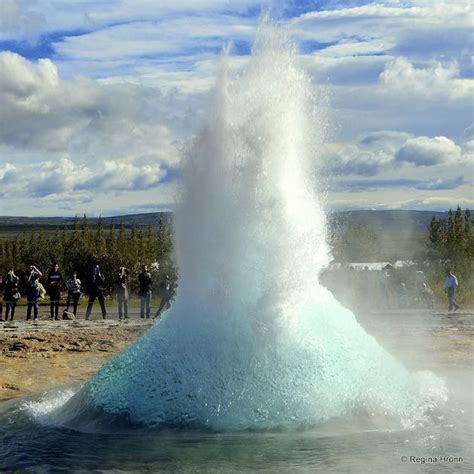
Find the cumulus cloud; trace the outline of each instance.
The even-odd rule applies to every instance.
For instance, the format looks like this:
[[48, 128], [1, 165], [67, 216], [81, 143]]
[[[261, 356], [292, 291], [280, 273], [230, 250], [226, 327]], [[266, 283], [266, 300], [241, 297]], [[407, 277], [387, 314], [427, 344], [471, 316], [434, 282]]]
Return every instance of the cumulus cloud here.
[[326, 160], [323, 169], [326, 175], [328, 189], [332, 197], [331, 208], [357, 208], [355, 200], [351, 197], [351, 203], [347, 202], [348, 196], [361, 196], [360, 207], [372, 207], [386, 201], [395, 203], [400, 199], [400, 195], [421, 199], [425, 193], [438, 197], [444, 197], [446, 202], [467, 200], [472, 193], [472, 165], [474, 161], [474, 139], [457, 144], [446, 137], [415, 137], [407, 132], [381, 131], [364, 134], [354, 143], [343, 146], [332, 145], [333, 150], [325, 155]]
[[112, 190], [119, 191], [133, 190], [132, 191], [149, 189], [157, 186], [166, 175], [166, 171], [157, 164], [145, 164], [138, 166], [134, 163], [127, 162], [105, 161], [103, 172], [78, 184], [77, 188], [82, 189], [106, 191]]
[[398, 57], [388, 63], [385, 69], [380, 76], [381, 82], [389, 92], [401, 92], [406, 96], [427, 96], [440, 95], [453, 100], [469, 96], [474, 90], [474, 86], [471, 80], [463, 79], [459, 78], [459, 66], [454, 62], [444, 65], [438, 62], [426, 67], [416, 67], [407, 59], [403, 57]]
[[370, 153], [361, 149], [356, 145], [351, 145], [344, 148], [337, 153], [331, 154], [326, 157], [325, 173], [334, 176], [349, 175], [373, 176], [379, 173], [380, 169], [391, 161], [391, 156], [383, 152], [377, 153]]
[[451, 140], [445, 137], [437, 137], [431, 138], [422, 136], [406, 140], [406, 142], [395, 155], [395, 159], [399, 162], [407, 162], [412, 163], [416, 166], [431, 166], [450, 162], [454, 163], [460, 160], [461, 156], [461, 148]]
[[435, 135], [456, 136], [472, 116], [470, 101], [474, 91], [472, 56], [471, 6], [469, 1], [443, 2], [425, 2], [414, 0], [405, 2], [381, 2], [355, 6], [339, 4], [304, 14], [290, 21], [290, 27], [305, 45], [313, 45], [313, 52], [307, 53], [304, 62], [316, 81], [333, 83], [332, 102], [338, 117], [341, 139], [353, 139], [368, 129], [394, 129], [405, 130], [416, 135]]
[[378, 132], [372, 132], [362, 136], [356, 143], [341, 147], [337, 151], [326, 155], [324, 169], [325, 173], [334, 176], [349, 175], [374, 176], [394, 163], [394, 155], [411, 135], [405, 132], [389, 131], [380, 131]]
[[[152, 203], [151, 190], [158, 201], [171, 202], [170, 194], [160, 195], [178, 164], [180, 142], [199, 128], [215, 80], [216, 56], [226, 41], [235, 40], [234, 55], [228, 62], [237, 69], [246, 61], [261, 3], [257, 0], [192, 0], [176, 1], [126, 0], [121, 1], [1, 0], [0, 5], [0, 40], [22, 40], [8, 45], [32, 59], [48, 55], [50, 59], [30, 60], [12, 52], [0, 53], [0, 179], [4, 205], [10, 195], [30, 196], [32, 204], [68, 208], [91, 201], [91, 208], [111, 209], [108, 194], [126, 196], [126, 206], [139, 208], [142, 202]], [[450, 165], [465, 166], [474, 155], [474, 132], [466, 125], [472, 121], [471, 97], [474, 91], [472, 77], [471, 6], [469, 1], [437, 2], [422, 0], [371, 2], [323, 0], [313, 12], [314, 2], [293, 3], [279, 20], [283, 28], [290, 30], [302, 47], [301, 63], [317, 83], [331, 84], [331, 102], [337, 129], [323, 168], [339, 188], [362, 199], [364, 182], [370, 193], [388, 193], [396, 203], [399, 188], [405, 194], [450, 192], [465, 196], [469, 177], [460, 178], [461, 170]], [[41, 39], [36, 50], [31, 39], [36, 34]], [[29, 41], [30, 54], [24, 53], [25, 39]]]
[[0, 167], [0, 196], [11, 197], [20, 194], [24, 197], [41, 198], [58, 198], [65, 199], [69, 194], [73, 199], [76, 194], [80, 195], [80, 200], [84, 202], [84, 197], [103, 193], [147, 190], [157, 187], [167, 177], [167, 171], [156, 164], [151, 163], [107, 161], [99, 168], [94, 169], [83, 165], [79, 165], [67, 158], [62, 158], [57, 161], [46, 161], [24, 165], [20, 167], [7, 162]]
[[[157, 159], [166, 162], [176, 162], [175, 139], [168, 128], [169, 114], [174, 113], [158, 90], [129, 84], [103, 85], [83, 77], [76, 77], [69, 80], [62, 80], [54, 63], [49, 58], [33, 63], [14, 53], [3, 51], [0, 55], [0, 144], [23, 148], [40, 149], [47, 151], [70, 151], [72, 147], [92, 155], [98, 153], [115, 158], [118, 153], [125, 154], [131, 149], [138, 154], [158, 154]], [[102, 147], [92, 149], [93, 144]]]
[[73, 202], [65, 196], [79, 193], [83, 203], [86, 195], [115, 192], [146, 190], [157, 187], [178, 164], [179, 133], [172, 130], [173, 125], [181, 121], [171, 102], [156, 89], [130, 84], [102, 84], [82, 76], [66, 80], [60, 78], [56, 65], [48, 59], [31, 62], [15, 53], [3, 52], [0, 56], [0, 163], [1, 194], [5, 197], [19, 194], [37, 199], [45, 199], [53, 196], [65, 202]]

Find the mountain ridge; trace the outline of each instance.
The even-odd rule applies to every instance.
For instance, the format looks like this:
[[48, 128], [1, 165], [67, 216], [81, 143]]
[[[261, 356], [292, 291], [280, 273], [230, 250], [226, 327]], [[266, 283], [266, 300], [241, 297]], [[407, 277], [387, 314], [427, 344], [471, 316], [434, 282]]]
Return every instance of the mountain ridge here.
[[[365, 225], [376, 231], [404, 233], [421, 232], [426, 231], [433, 216], [440, 220], [447, 217], [448, 212], [432, 211], [403, 210], [354, 210], [350, 211], [338, 211], [329, 213], [328, 220], [331, 225], [347, 225], [354, 223]], [[7, 232], [41, 230], [51, 230], [65, 226], [71, 227], [77, 217], [36, 217], [14, 216], [0, 216], [0, 232]], [[116, 226], [123, 224], [127, 229], [132, 226], [143, 227], [150, 225], [157, 226], [162, 218], [169, 222], [172, 218], [172, 212], [153, 212], [102, 217], [104, 226], [108, 227], [113, 222]], [[86, 218], [90, 227], [96, 227], [99, 217]], [[82, 222], [83, 217], [77, 216], [78, 222]]]

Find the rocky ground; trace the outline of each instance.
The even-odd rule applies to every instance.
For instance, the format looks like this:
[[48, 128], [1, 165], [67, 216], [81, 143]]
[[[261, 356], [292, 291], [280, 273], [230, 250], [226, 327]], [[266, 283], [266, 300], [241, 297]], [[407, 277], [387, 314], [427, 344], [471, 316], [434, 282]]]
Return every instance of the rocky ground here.
[[0, 323], [0, 401], [44, 391], [60, 385], [79, 383], [87, 379], [107, 360], [124, 349], [142, 335], [154, 324], [155, 320], [143, 320], [138, 317], [122, 322], [115, 320], [101, 320], [85, 321], [80, 319], [75, 321], [58, 321], [42, 320], [35, 322], [17, 321]]

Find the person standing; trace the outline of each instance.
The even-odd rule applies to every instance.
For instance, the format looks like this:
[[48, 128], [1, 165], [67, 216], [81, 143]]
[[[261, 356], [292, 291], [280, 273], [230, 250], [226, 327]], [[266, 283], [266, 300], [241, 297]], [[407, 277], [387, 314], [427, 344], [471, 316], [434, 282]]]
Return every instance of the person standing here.
[[453, 271], [449, 270], [446, 277], [445, 286], [448, 295], [449, 309], [447, 310], [451, 311], [454, 307], [454, 311], [457, 311], [459, 308], [459, 306], [455, 300], [455, 295], [457, 287], [459, 286], [457, 278], [452, 272]]
[[123, 318], [128, 319], [128, 302], [129, 298], [128, 281], [128, 270], [124, 267], [120, 267], [120, 268], [115, 281], [116, 285], [116, 293], [118, 305], [118, 309], [119, 321]]
[[21, 296], [19, 292], [19, 277], [14, 273], [14, 269], [12, 267], [5, 278], [4, 283], [4, 300], [6, 304], [5, 317], [5, 321], [7, 321], [10, 314], [10, 320], [13, 321], [15, 314], [16, 305]]
[[26, 287], [27, 309], [27, 316], [26, 320], [30, 320], [32, 309], [33, 311], [33, 319], [36, 320], [38, 319], [38, 311], [39, 313], [38, 303], [40, 292], [39, 280], [42, 276], [42, 272], [35, 267], [34, 265], [30, 265], [29, 269], [27, 270], [25, 278], [26, 280]]
[[51, 319], [59, 320], [59, 305], [61, 297], [61, 289], [64, 282], [63, 276], [59, 271], [59, 267], [58, 263], [54, 263], [48, 276], [47, 282], [48, 292], [50, 300], [50, 311]]
[[170, 279], [168, 275], [165, 275], [163, 280], [160, 284], [159, 289], [160, 304], [158, 309], [154, 317], [155, 318], [159, 318], [163, 312], [171, 307], [171, 302], [173, 298], [174, 294], [174, 286]]
[[151, 274], [148, 270], [148, 265], [142, 265], [142, 270], [138, 277], [139, 283], [140, 309], [140, 318], [150, 318], [150, 309], [152, 293], [152, 279]]
[[422, 282], [421, 295], [421, 299], [422, 303], [428, 307], [428, 308], [433, 309], [433, 303], [434, 293], [433, 291], [426, 282]]
[[4, 288], [4, 284], [2, 275], [0, 275], [0, 321], [3, 321], [3, 306]]
[[81, 280], [77, 278], [77, 273], [78, 272], [74, 271], [71, 277], [66, 281], [66, 285], [68, 290], [68, 293], [65, 310], [67, 313], [72, 302], [74, 317], [77, 313], [77, 308], [79, 301], [81, 293]]
[[101, 271], [99, 265], [94, 265], [92, 272], [92, 277], [89, 286], [89, 298], [88, 305], [86, 310], [85, 319], [88, 320], [90, 316], [95, 299], [97, 298], [99, 302], [101, 308], [102, 314], [103, 319], [106, 319], [107, 312], [106, 312], [104, 292], [105, 278]]

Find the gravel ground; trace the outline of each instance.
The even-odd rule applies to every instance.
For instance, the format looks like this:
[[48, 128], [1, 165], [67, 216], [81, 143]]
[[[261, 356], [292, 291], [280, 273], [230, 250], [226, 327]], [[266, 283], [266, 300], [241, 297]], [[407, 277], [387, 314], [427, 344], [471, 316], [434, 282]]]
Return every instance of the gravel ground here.
[[141, 336], [154, 324], [155, 320], [133, 318], [125, 321], [109, 320], [90, 320], [60, 321], [42, 320], [31, 322], [22, 321], [0, 322], [0, 400], [4, 400], [44, 391], [60, 385], [79, 383], [86, 380], [107, 360], [124, 349]]

